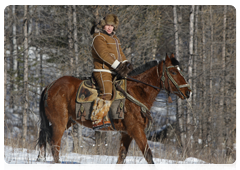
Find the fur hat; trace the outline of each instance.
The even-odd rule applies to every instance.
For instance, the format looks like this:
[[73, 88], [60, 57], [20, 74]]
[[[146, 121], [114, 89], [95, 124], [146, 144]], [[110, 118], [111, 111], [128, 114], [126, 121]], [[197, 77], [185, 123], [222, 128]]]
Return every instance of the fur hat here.
[[113, 14], [109, 14], [107, 15], [102, 19], [104, 20], [101, 20], [97, 26], [97, 27], [101, 29], [102, 28], [106, 25], [113, 25], [114, 27], [114, 31], [116, 30], [119, 24], [119, 20], [117, 16]]

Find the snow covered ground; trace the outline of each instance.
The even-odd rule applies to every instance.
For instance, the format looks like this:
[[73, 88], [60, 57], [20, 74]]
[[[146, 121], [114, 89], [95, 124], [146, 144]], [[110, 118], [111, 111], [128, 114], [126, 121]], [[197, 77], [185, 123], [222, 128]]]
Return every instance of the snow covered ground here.
[[203, 161], [195, 158], [188, 158], [183, 161], [176, 161], [164, 159], [154, 158], [155, 165], [151, 165], [147, 164], [147, 163], [143, 157], [127, 156], [125, 164], [121, 165], [116, 165], [117, 160], [117, 156], [95, 155], [83, 155], [74, 153], [70, 153], [65, 155], [61, 155], [60, 158], [61, 163], [56, 164], [52, 164], [52, 156], [48, 154], [46, 162], [36, 162], [36, 160], [38, 153], [37, 151], [27, 151], [26, 149], [12, 148], [4, 145], [4, 158], [5, 162], [1, 165], [4, 165], [4, 169], [18, 170], [22, 169], [27, 170], [48, 170], [52, 169], [56, 170], [67, 170], [65, 169], [72, 170], [77, 169], [86, 170], [84, 169], [91, 170], [123, 170], [127, 169], [134, 170], [160, 170], [158, 169], [166, 170], [170, 170], [168, 169], [175, 170], [177, 169], [182, 170], [200, 170], [204, 169], [219, 170], [226, 170], [224, 169], [232, 170], [236, 170], [236, 164], [225, 165], [223, 164], [215, 165], [217, 164], [207, 164]]

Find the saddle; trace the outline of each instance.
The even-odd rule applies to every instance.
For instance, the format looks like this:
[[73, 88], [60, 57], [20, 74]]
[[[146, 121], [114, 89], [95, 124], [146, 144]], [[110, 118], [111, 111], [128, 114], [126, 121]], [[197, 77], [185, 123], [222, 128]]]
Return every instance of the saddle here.
[[[85, 80], [81, 83], [77, 92], [76, 99], [76, 120], [82, 120], [80, 121], [90, 120], [91, 114], [93, 109], [92, 109], [94, 102], [94, 101], [99, 94], [99, 89], [93, 77], [90, 78]], [[112, 104], [108, 113], [109, 118], [112, 119], [124, 119], [124, 112], [126, 112], [125, 103], [125, 97], [122, 92], [118, 91], [113, 83], [113, 100]], [[126, 91], [126, 79], [116, 80], [115, 84], [119, 85], [119, 86]]]

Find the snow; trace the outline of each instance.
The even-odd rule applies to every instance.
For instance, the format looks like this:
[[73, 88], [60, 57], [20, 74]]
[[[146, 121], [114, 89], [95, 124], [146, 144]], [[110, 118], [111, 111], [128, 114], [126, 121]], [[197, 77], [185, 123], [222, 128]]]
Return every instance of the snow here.
[[70, 153], [60, 156], [60, 162], [62, 163], [53, 164], [53, 159], [51, 155], [47, 155], [46, 162], [36, 162], [38, 151], [34, 150], [30, 151], [26, 149], [14, 148], [8, 146], [4, 146], [4, 169], [11, 170], [21, 169], [28, 170], [40, 170], [45, 169], [43, 170], [51, 169], [58, 170], [75, 169], [100, 170], [123, 170], [127, 169], [134, 170], [155, 170], [162, 169], [166, 170], [170, 169], [176, 170], [174, 169], [195, 170], [209, 169], [218, 170], [222, 170], [226, 169], [231, 170], [236, 170], [236, 163], [228, 165], [229, 164], [218, 164], [220, 165], [212, 164], [207, 164], [203, 161], [199, 159], [191, 157], [188, 158], [183, 161], [177, 161], [164, 159], [154, 158], [153, 159], [155, 163], [154, 165], [149, 165], [143, 157], [131, 156], [127, 156], [125, 164], [121, 165], [116, 165], [117, 160], [117, 156], [95, 155], [86, 155], [82, 154]]

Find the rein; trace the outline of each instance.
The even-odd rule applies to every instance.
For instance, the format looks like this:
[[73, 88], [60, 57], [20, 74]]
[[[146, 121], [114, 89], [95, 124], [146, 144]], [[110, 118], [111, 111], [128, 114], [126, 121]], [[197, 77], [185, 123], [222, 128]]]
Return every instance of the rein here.
[[[171, 75], [168, 70], [170, 68], [175, 68], [173, 67], [177, 68], [180, 74], [185, 80], [187, 82], [183, 75], [183, 74], [180, 69], [178, 65], [176, 66], [170, 66], [166, 67], [164, 62], [163, 69], [161, 80], [163, 85], [163, 88], [158, 87], [153, 85], [148, 84], [138, 80], [130, 77], [128, 76], [127, 75], [127, 79], [133, 81], [144, 84], [151, 87], [156, 89], [159, 90], [163, 89], [167, 91], [165, 87], [165, 72], [166, 72], [168, 79], [168, 85], [170, 89], [170, 92], [176, 93], [180, 93], [184, 98], [185, 99], [186, 99], [185, 95], [181, 92], [180, 88], [188, 87], [189, 90], [191, 90], [190, 85], [188, 83], [183, 85], [178, 85], [176, 81], [175, 81]], [[170, 87], [169, 83], [169, 79], [172, 82], [177, 89], [178, 90], [177, 92], [173, 92]], [[158, 72], [158, 67], [157, 69], [157, 74]], [[158, 76], [159, 78], [159, 73]]]
[[[168, 70], [169, 68], [176, 67], [181, 75], [184, 77], [178, 66], [172, 66], [166, 67], [164, 62], [163, 69], [161, 80], [163, 84], [163, 88], [158, 87], [153, 85], [148, 84], [139, 80], [132, 78], [128, 76], [126, 78], [129, 80], [144, 84], [145, 85], [149, 86], [158, 90], [159, 90], [163, 89], [167, 91], [164, 84], [165, 80], [165, 72], [166, 72], [168, 79], [168, 85], [170, 89], [170, 92], [172, 92], [171, 88], [170, 87], [169, 80], [174, 84], [180, 94], [186, 99], [186, 98], [182, 92], [181, 92], [180, 88], [187, 87], [190, 89], [190, 84], [178, 85], [171, 75]], [[125, 91], [117, 84], [115, 84], [115, 82], [117, 78], [117, 76], [114, 77], [113, 83], [119, 91], [123, 93], [125, 97], [129, 99], [130, 101], [141, 107], [141, 111], [145, 117], [147, 117], [149, 120], [148, 126], [145, 130], [146, 132], [150, 130], [152, 125], [152, 120], [153, 120], [151, 116], [150, 112], [146, 106], [137, 100]], [[158, 78], [160, 78], [158, 70], [158, 66], [157, 68], [157, 72]], [[186, 79], [185, 81], [187, 82]]]
[[156, 89], [157, 89], [161, 90], [162, 89], [156, 86], [151, 85], [138, 80], [130, 77], [128, 76], [127, 75], [127, 79], [130, 80], [140, 83], [147, 85]]

